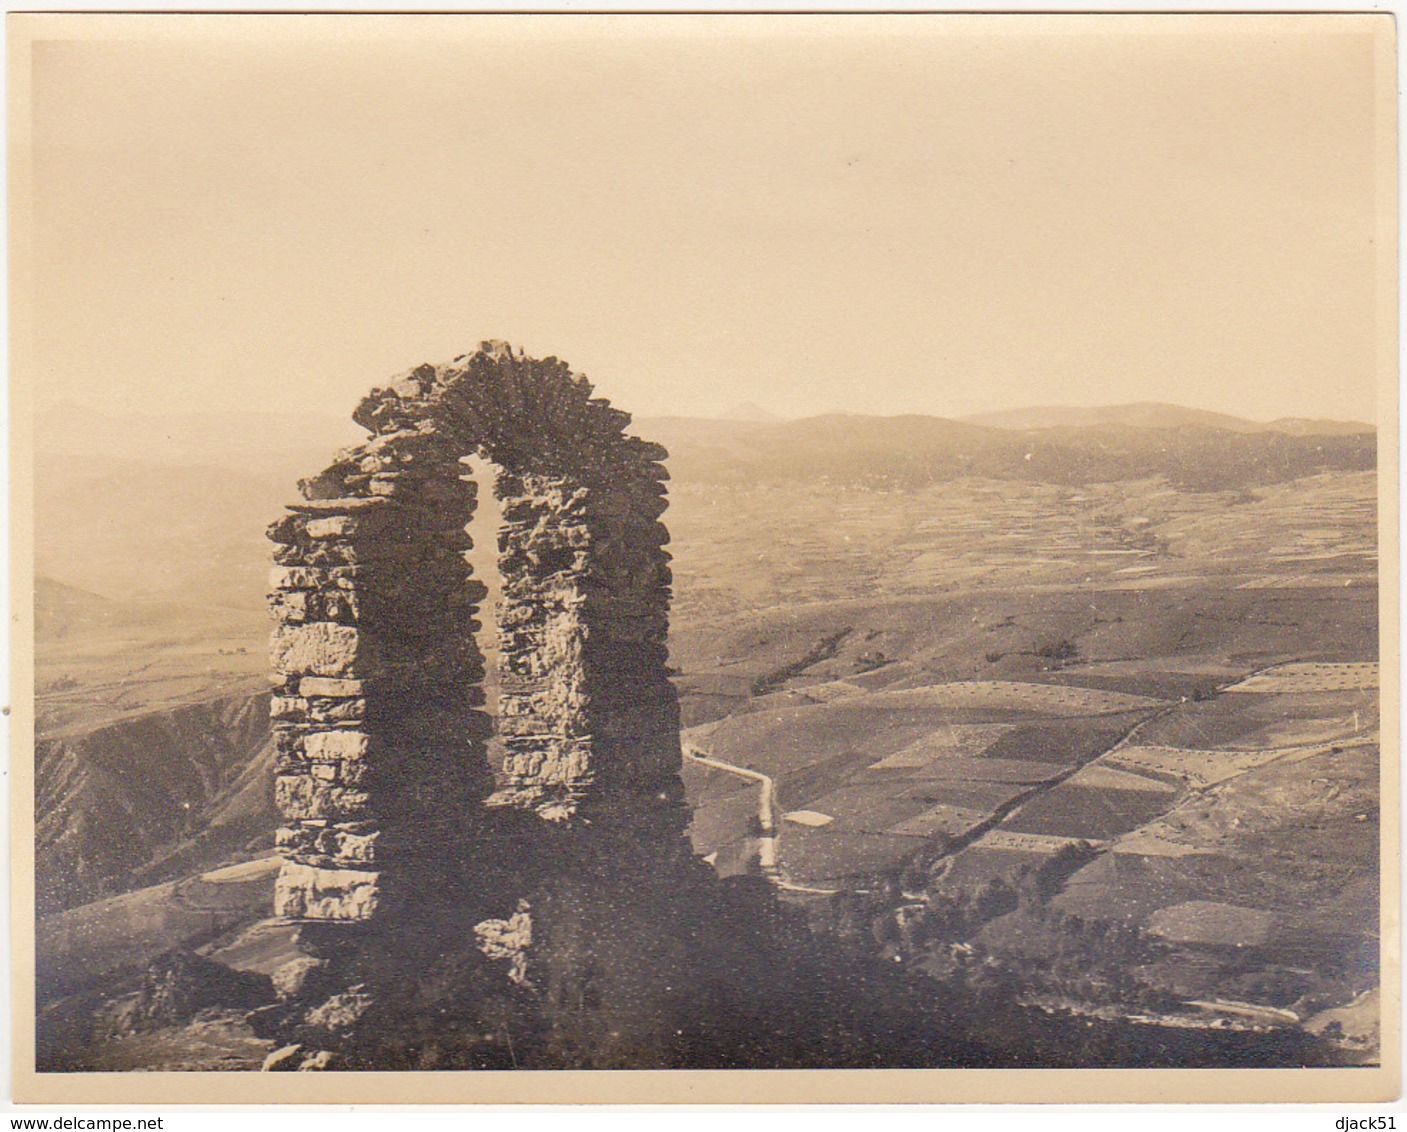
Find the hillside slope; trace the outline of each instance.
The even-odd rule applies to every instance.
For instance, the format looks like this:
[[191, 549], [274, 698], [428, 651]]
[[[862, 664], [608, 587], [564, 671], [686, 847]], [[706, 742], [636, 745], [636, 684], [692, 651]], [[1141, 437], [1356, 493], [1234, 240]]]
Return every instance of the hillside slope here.
[[268, 734], [268, 696], [237, 693], [209, 701], [158, 711], [75, 735], [38, 741], [36, 752], [36, 886], [40, 913], [52, 912], [228, 859], [247, 845], [270, 842], [274, 821], [272, 806], [272, 748]]

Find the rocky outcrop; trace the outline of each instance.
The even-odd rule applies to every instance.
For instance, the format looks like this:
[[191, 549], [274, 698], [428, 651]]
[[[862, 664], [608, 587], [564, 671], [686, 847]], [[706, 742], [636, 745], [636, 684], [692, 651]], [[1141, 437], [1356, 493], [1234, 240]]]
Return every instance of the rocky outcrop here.
[[98, 1031], [108, 1037], [128, 1035], [186, 1023], [203, 1010], [216, 1007], [255, 1008], [268, 1000], [271, 990], [269, 977], [247, 972], [235, 971], [188, 950], [175, 949], [152, 961], [143, 971], [138, 988], [130, 994], [106, 1005], [96, 1019]]

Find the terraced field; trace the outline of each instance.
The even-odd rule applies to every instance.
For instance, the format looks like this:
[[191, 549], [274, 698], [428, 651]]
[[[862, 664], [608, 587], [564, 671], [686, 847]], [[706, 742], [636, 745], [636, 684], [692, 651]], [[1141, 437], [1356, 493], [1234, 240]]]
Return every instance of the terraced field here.
[[1193, 750], [1169, 747], [1147, 746], [1123, 747], [1100, 761], [1104, 766], [1124, 771], [1147, 771], [1170, 777], [1195, 788], [1205, 788], [1234, 777], [1254, 767], [1315, 748], [1270, 748], [1259, 750]]
[[1040, 717], [1075, 718], [1103, 715], [1115, 715], [1157, 708], [1161, 701], [1152, 698], [1077, 686], [994, 680], [990, 681], [967, 681], [908, 688], [892, 688], [875, 695], [885, 697], [885, 702], [899, 709], [922, 705], [937, 705], [953, 711], [1007, 711], [1029, 713]]
[[1353, 663], [1326, 663], [1283, 664], [1256, 674], [1226, 689], [1231, 692], [1292, 693], [1296, 692], [1347, 691], [1376, 690], [1379, 686], [1379, 665], [1375, 662]]
[[1165, 812], [1169, 797], [1146, 790], [1083, 786], [1065, 782], [1031, 799], [1003, 822], [1002, 830], [1013, 833], [1043, 835], [1074, 840], [1105, 841], [1130, 831]]
[[953, 724], [929, 734], [889, 756], [871, 764], [872, 771], [925, 768], [940, 760], [979, 756], [999, 739], [1013, 730], [1013, 726], [1004, 724]]
[[[1102, 955], [1126, 977], [1185, 999], [1299, 1012], [1306, 1028], [1323, 1030], [1331, 1016], [1357, 1035], [1354, 1057], [1373, 1047], [1365, 1017], [1376, 980], [1378, 650], [1376, 477], [1371, 473], [1323, 473], [1245, 491], [1186, 492], [1159, 478], [1062, 487], [964, 479], [908, 493], [833, 493], [781, 486], [675, 497], [673, 515], [681, 603], [670, 645], [688, 722], [717, 722], [696, 739], [717, 757], [773, 775], [783, 811], [819, 815], [812, 825], [780, 822], [781, 874], [806, 887], [846, 892], [913, 887], [913, 860], [929, 871], [924, 900], [966, 909], [998, 880], [1009, 886], [1085, 842], [1095, 857], [1061, 880], [1039, 916], [1029, 909], [962, 928], [992, 958], [1032, 963], [1037, 981], [1069, 943], [1061, 917], [1092, 925], [1098, 942], [1071, 963], [1084, 972]], [[734, 777], [689, 767], [695, 843], [728, 872], [755, 869], [756, 792]], [[1101, 923], [1140, 933], [1163, 949], [1156, 961], [1108, 945]], [[1079, 1004], [1095, 992], [1075, 979], [1051, 1000]], [[1187, 1008], [1205, 1024], [1245, 1025], [1247, 1019]], [[1232, 923], [1272, 925], [1232, 941]], [[934, 951], [898, 952], [928, 971]], [[826, 562], [823, 572], [785, 568], [794, 562]]]
[[1051, 855], [1066, 847], [1086, 842], [1098, 843], [1098, 839], [1017, 831], [1012, 828], [1004, 827], [987, 832], [976, 844], [979, 850], [985, 852], [999, 852], [1032, 853], [1042, 855]]

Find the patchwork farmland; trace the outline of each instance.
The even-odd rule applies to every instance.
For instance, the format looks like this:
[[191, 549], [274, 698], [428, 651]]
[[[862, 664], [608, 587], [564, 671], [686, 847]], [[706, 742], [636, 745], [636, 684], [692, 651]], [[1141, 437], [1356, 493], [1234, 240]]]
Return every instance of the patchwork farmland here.
[[[1376, 553], [1371, 476], [1317, 476], [1238, 497], [1194, 496], [1149, 484], [1111, 484], [1018, 497], [1003, 485], [949, 486], [939, 511], [987, 507], [1013, 556], [971, 555], [973, 517], [952, 527], [914, 516], [915, 543], [896, 542], [892, 527], [870, 532], [869, 555], [926, 545], [908, 576], [893, 563], [860, 569], [885, 596], [856, 594], [778, 606], [773, 614], [695, 628], [675, 642], [690, 742], [716, 760], [770, 776], [781, 815], [774, 842], [778, 880], [802, 900], [878, 901], [897, 958], [949, 979], [964, 963], [932, 949], [939, 938], [1028, 974], [1027, 998], [1053, 1008], [1145, 1014], [1154, 1000], [1185, 1025], [1249, 1026], [1297, 1024], [1318, 1033], [1337, 1017], [1347, 1056], [1370, 1057], [1375, 1037], [1364, 1019], [1376, 987], [1379, 676], [1376, 654]], [[725, 874], [757, 871], [757, 789], [735, 774], [688, 766], [694, 844]], [[1049, 973], [1101, 923], [1134, 943], [1099, 945], [1123, 970], [1097, 986]], [[804, 537], [815, 542], [856, 535], [859, 511], [845, 511], [834, 527], [816, 523]], [[784, 592], [788, 575], [758, 568], [757, 586]], [[1074, 554], [1073, 549], [1134, 550], [1134, 554]], [[1039, 898], [1019, 897], [1041, 875]], [[1326, 516], [1305, 533], [1304, 515]]]

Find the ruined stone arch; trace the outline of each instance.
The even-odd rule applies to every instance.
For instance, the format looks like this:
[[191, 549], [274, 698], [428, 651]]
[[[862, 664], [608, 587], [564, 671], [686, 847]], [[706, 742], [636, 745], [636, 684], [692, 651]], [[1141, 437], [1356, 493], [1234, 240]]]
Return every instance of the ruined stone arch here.
[[[367, 920], [395, 896], [395, 879], [434, 874], [425, 863], [459, 858], [474, 839], [493, 838], [507, 815], [640, 838], [678, 836], [684, 825], [677, 700], [666, 669], [669, 596], [664, 448], [624, 433], [630, 416], [593, 395], [590, 383], [556, 359], [533, 360], [503, 343], [489, 342], [445, 365], [420, 365], [366, 396], [352, 416], [372, 435], [299, 484], [303, 498], [268, 529], [275, 546], [271, 593], [276, 795], [283, 866], [275, 899], [278, 915], [301, 920]], [[492, 724], [483, 711], [484, 660], [476, 615], [487, 591], [464, 560], [478, 490], [461, 459], [482, 456], [500, 469], [493, 488], [501, 502], [498, 729], [507, 755], [496, 781], [485, 755]]]

